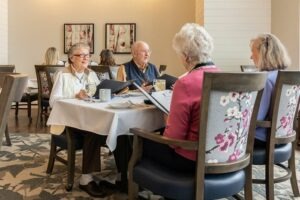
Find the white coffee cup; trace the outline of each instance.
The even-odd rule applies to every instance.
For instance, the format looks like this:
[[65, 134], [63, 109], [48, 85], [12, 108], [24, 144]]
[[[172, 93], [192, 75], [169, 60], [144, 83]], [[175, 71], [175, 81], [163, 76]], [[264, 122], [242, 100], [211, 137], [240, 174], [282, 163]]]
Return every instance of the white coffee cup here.
[[105, 102], [110, 101], [111, 99], [111, 89], [99, 89], [99, 97], [100, 101]]

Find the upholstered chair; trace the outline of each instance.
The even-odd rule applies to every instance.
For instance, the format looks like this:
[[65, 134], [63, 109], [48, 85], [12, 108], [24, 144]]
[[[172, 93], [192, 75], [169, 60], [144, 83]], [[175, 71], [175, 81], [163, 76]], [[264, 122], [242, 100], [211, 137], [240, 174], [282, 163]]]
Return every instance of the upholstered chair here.
[[[295, 162], [295, 149], [297, 145], [297, 133], [295, 130], [296, 120], [298, 111], [300, 90], [300, 71], [279, 71], [278, 74], [271, 104], [269, 121], [258, 121], [256, 126], [268, 128], [267, 140], [266, 144], [255, 145], [253, 156], [253, 165], [265, 166], [265, 175], [263, 178], [259, 177], [253, 178], [253, 183], [260, 184], [265, 184], [266, 194], [266, 199], [270, 200], [274, 199], [274, 183], [284, 182], [282, 181], [290, 180], [290, 181], [295, 198], [300, 196], [297, 182]], [[274, 175], [274, 171], [275, 167], [286, 172], [284, 175], [279, 177]]]
[[[190, 141], [174, 139], [154, 133], [147, 132], [143, 130], [135, 128], [130, 129], [130, 132], [134, 134], [134, 140], [133, 153], [129, 165], [129, 199], [132, 200], [137, 197], [138, 185], [166, 198], [187, 200], [192, 199], [217, 199], [232, 196], [244, 190], [245, 199], [252, 199], [252, 184], [251, 180], [252, 174], [252, 155], [254, 136], [250, 132], [254, 131], [256, 118], [259, 104], [266, 78], [266, 74], [262, 73], [207, 73], [206, 71], [203, 86], [200, 119], [200, 124], [199, 137], [198, 141]], [[143, 142], [144, 138], [150, 140], [167, 145], [180, 147], [186, 149], [197, 151], [196, 170], [192, 171], [181, 172], [169, 169], [165, 166], [160, 165], [152, 159], [144, 156], [143, 151]]]

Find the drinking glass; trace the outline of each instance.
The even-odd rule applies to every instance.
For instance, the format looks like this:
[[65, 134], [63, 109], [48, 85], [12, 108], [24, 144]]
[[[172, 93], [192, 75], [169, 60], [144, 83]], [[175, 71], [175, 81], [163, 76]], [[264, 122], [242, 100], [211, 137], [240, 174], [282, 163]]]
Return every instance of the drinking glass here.
[[155, 91], [161, 91], [166, 90], [166, 80], [162, 79], [157, 79], [153, 81], [153, 84]]
[[95, 93], [97, 88], [96, 83], [88, 83], [85, 85], [85, 89], [89, 97], [92, 97]]

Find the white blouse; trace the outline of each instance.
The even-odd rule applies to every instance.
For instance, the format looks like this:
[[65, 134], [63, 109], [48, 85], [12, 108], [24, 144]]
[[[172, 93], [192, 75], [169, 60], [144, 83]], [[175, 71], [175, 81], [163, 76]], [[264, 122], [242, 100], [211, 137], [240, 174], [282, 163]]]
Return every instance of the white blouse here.
[[83, 72], [81, 73], [76, 73], [75, 76], [69, 72], [63, 70], [58, 72], [55, 76], [55, 78], [54, 82], [49, 101], [50, 106], [53, 107], [54, 104], [56, 100], [61, 99], [71, 98], [75, 98], [75, 95], [81, 90], [86, 90], [88, 94], [88, 95], [92, 96], [94, 95], [96, 91], [96, 87], [100, 82], [95, 72], [91, 71], [90, 71], [88, 75]]

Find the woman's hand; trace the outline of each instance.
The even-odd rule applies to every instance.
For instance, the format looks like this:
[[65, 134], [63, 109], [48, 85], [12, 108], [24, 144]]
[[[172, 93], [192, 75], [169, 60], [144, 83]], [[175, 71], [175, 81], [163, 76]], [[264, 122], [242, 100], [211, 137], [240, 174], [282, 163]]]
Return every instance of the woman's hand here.
[[84, 90], [80, 90], [79, 93], [78, 92], [75, 96], [75, 98], [81, 99], [84, 99], [89, 97], [86, 91]]

